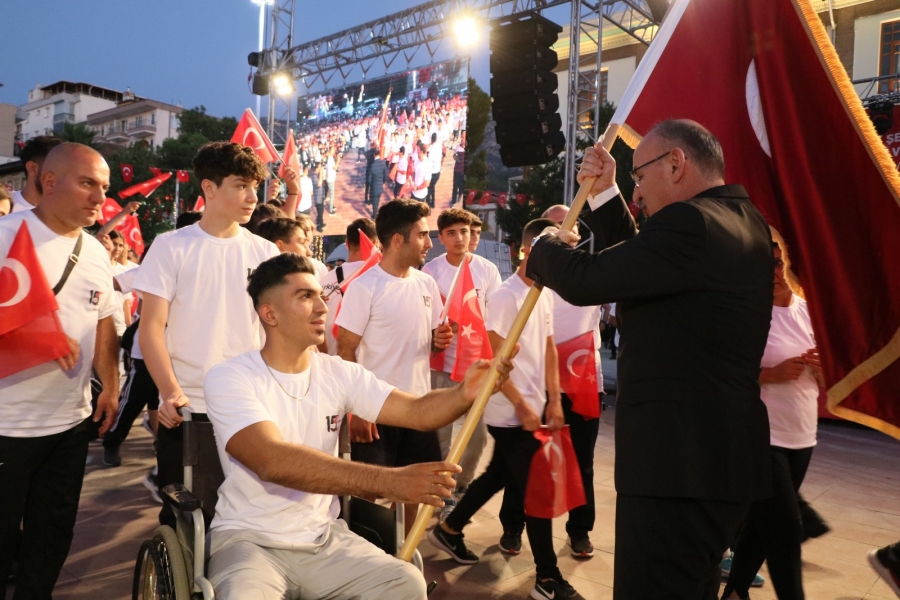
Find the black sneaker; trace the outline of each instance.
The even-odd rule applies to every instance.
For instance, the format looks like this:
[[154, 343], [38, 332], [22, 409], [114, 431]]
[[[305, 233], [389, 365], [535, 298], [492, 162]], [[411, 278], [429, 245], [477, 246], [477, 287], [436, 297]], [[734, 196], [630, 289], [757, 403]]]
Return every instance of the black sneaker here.
[[900, 541], [897, 544], [870, 551], [868, 555], [869, 561], [872, 566], [881, 578], [885, 581], [892, 591], [900, 598]]
[[499, 543], [499, 547], [502, 552], [513, 555], [517, 555], [521, 553], [522, 545], [522, 534], [511, 531], [504, 531]]
[[594, 548], [588, 536], [578, 537], [573, 538], [569, 536], [568, 543], [571, 549], [571, 553], [574, 558], [584, 560], [593, 557], [594, 553]]
[[535, 586], [531, 592], [530, 597], [536, 600], [584, 600], [584, 597], [577, 592], [569, 583], [560, 577], [559, 579], [548, 579], [543, 581], [539, 578], [536, 579]]
[[479, 557], [470, 551], [466, 546], [463, 539], [464, 535], [461, 533], [455, 535], [448, 533], [439, 525], [438, 525], [428, 532], [428, 538], [430, 542], [438, 548], [448, 553], [457, 562], [461, 564], [474, 564], [479, 561]]
[[120, 448], [104, 447], [104, 456], [103, 461], [105, 465], [115, 467], [120, 466], [122, 462], [119, 450]]

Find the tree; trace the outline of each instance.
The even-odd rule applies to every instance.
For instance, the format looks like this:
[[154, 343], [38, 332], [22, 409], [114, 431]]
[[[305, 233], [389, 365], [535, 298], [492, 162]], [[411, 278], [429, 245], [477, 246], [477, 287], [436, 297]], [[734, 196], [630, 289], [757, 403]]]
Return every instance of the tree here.
[[192, 109], [183, 110], [179, 118], [180, 122], [179, 130], [181, 135], [192, 134], [200, 134], [208, 141], [230, 140], [238, 124], [237, 118], [229, 117], [219, 118], [207, 115], [205, 106], [201, 105]]
[[[539, 217], [548, 208], [553, 205], [566, 203], [564, 197], [564, 183], [565, 155], [550, 162], [526, 169], [524, 179], [516, 185], [515, 192], [526, 195], [527, 201], [521, 205], [517, 202], [509, 202], [507, 208], [498, 207], [497, 216], [497, 223], [506, 234], [505, 241], [514, 247], [518, 247], [524, 226], [530, 221]], [[615, 142], [611, 153], [617, 162], [616, 179], [621, 192], [626, 199], [631, 199], [635, 183], [631, 179], [629, 173], [632, 168], [632, 159], [633, 151], [620, 139]], [[615, 112], [615, 105], [605, 100], [599, 112], [600, 132], [605, 130]], [[585, 139], [579, 137], [576, 141], [576, 152], [580, 156], [589, 144]]]
[[88, 127], [84, 121], [80, 123], [64, 123], [62, 131], [57, 135], [62, 139], [68, 142], [73, 142], [86, 145], [96, 149], [96, 145], [94, 142], [95, 132]]

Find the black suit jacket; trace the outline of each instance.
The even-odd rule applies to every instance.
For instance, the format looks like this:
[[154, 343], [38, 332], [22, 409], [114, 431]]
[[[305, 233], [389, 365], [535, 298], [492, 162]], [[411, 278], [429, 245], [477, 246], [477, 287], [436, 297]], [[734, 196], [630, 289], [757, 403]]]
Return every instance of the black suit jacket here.
[[761, 360], [767, 339], [773, 300], [773, 259], [769, 228], [740, 185], [715, 187], [692, 199], [667, 206], [651, 217], [638, 233], [624, 202], [618, 197], [583, 217], [595, 235], [595, 255], [573, 249], [554, 238], [537, 240], [527, 263], [527, 276], [559, 293], [568, 303], [585, 306], [617, 301], [617, 323], [622, 336], [618, 359], [618, 393], [616, 409], [616, 488], [622, 494], [743, 502], [769, 495], [768, 414], [761, 400], [758, 382]]

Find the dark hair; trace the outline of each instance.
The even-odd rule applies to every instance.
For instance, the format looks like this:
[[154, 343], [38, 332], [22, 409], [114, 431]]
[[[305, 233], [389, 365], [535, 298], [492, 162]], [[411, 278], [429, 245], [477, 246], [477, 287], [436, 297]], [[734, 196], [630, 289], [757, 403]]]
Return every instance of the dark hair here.
[[273, 218], [284, 217], [284, 213], [278, 208], [269, 204], [258, 204], [256, 207], [249, 220], [244, 226], [253, 233], [256, 233], [258, 224], [264, 220]]
[[176, 220], [175, 228], [180, 229], [194, 224], [202, 218], [202, 212], [198, 211], [186, 211], [179, 214]]
[[680, 147], [689, 160], [693, 161], [702, 174], [708, 178], [724, 178], [725, 166], [723, 153], [720, 143], [711, 132], [695, 121], [679, 119], [674, 119], [661, 122], [653, 127], [650, 133], [654, 133], [671, 144], [673, 148]]
[[470, 211], [466, 211], [470, 216], [471, 220], [470, 227], [476, 227], [481, 228], [483, 227], [483, 223], [479, 217], [474, 213]]
[[407, 199], [400, 199], [388, 202], [380, 207], [376, 217], [376, 229], [379, 241], [385, 249], [389, 247], [394, 234], [402, 234], [404, 242], [408, 243], [412, 227], [421, 219], [430, 216], [431, 212], [426, 203]]
[[360, 230], [371, 240], [374, 241], [376, 236], [376, 224], [372, 219], [366, 218], [360, 218], [355, 220], [347, 226], [346, 233], [347, 238], [346, 242], [348, 246], [360, 247]]
[[270, 289], [284, 284], [287, 276], [296, 273], [305, 273], [315, 275], [314, 267], [308, 259], [291, 252], [286, 252], [268, 259], [260, 264], [248, 277], [247, 291], [251, 297], [254, 307], [258, 309], [260, 296]]
[[270, 205], [280, 209], [284, 207], [285, 202], [279, 199], [274, 199], [267, 202]]
[[523, 246], [529, 245], [533, 239], [543, 231], [547, 227], [558, 227], [558, 224], [551, 220], [546, 218], [538, 218], [527, 223], [523, 230], [522, 241]]
[[444, 229], [453, 225], [461, 223], [471, 227], [472, 221], [472, 215], [467, 211], [457, 208], [452, 208], [442, 211], [437, 220], [437, 226], [439, 231], [443, 232]]
[[223, 141], [205, 143], [199, 150], [193, 161], [193, 168], [198, 181], [209, 180], [219, 186], [226, 177], [234, 175], [261, 182], [269, 178], [269, 173], [265, 165], [249, 146]]
[[33, 162], [42, 163], [52, 149], [65, 142], [62, 139], [51, 136], [38, 136], [29, 140], [20, 151], [19, 156], [22, 163], [23, 167], [29, 162]]
[[278, 240], [287, 243], [296, 230], [302, 229], [300, 224], [297, 220], [286, 217], [277, 217], [260, 221], [256, 226], [255, 234], [274, 243]]
[[124, 239], [122, 235], [119, 231], [115, 230], [111, 230], [108, 235], [110, 239]]

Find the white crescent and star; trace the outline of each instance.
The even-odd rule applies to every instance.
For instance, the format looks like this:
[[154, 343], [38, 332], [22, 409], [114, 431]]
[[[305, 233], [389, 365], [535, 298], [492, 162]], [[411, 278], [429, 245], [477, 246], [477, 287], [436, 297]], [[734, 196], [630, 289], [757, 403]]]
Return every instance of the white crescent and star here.
[[574, 362], [581, 356], [586, 356], [590, 354], [590, 351], [586, 349], [581, 349], [572, 353], [567, 360], [566, 367], [570, 374], [574, 377], [579, 377], [580, 375], [576, 374], [573, 369]]
[[755, 61], [751, 60], [746, 77], [745, 90], [746, 100], [749, 120], [759, 143], [764, 152], [771, 158], [772, 156], [763, 110], [755, 65]]
[[22, 301], [29, 293], [31, 286], [31, 278], [25, 266], [17, 259], [7, 257], [0, 266], [0, 270], [7, 268], [11, 270], [15, 276], [17, 281], [16, 293], [8, 300], [0, 304], [0, 307], [7, 307], [15, 305]]
[[481, 314], [480, 307], [478, 303], [477, 289], [471, 289], [464, 295], [463, 300], [463, 304], [467, 306], [473, 313], [480, 316]]

